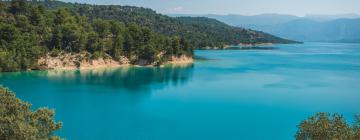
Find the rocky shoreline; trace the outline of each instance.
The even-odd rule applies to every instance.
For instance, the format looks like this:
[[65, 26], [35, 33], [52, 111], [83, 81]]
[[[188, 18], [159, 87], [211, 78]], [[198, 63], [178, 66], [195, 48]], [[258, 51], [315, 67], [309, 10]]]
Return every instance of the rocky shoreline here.
[[[121, 57], [119, 60], [115, 60], [110, 57], [103, 58], [91, 59], [88, 57], [86, 53], [81, 53], [83, 54], [65, 54], [58, 56], [52, 56], [48, 54], [47, 56], [43, 57], [38, 60], [39, 69], [46, 70], [74, 70], [81, 69], [79, 70], [88, 69], [109, 68], [121, 67], [128, 66], [157, 66], [153, 63], [149, 64], [147, 60], [140, 60], [135, 64], [131, 64], [129, 59], [125, 57]], [[182, 56], [174, 56], [170, 57], [169, 61], [164, 63], [175, 64], [182, 64], [191, 63], [193, 62], [193, 58], [185, 55], [180, 55]]]

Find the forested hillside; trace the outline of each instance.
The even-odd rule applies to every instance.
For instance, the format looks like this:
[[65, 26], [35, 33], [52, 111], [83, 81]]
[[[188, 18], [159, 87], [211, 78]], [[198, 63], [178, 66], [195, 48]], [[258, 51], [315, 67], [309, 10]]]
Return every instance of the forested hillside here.
[[86, 57], [76, 60], [88, 60], [100, 58], [109, 58], [115, 60], [119, 60], [125, 58], [129, 60], [131, 64], [135, 64], [145, 59], [147, 64], [160, 64], [167, 61], [174, 56], [192, 56], [194, 48], [214, 47], [221, 48], [227, 45], [236, 45], [240, 43], [247, 43], [251, 44], [262, 43], [296, 43], [293, 41], [282, 39], [265, 33], [231, 26], [210, 18], [200, 17], [184, 17], [174, 18], [159, 14], [150, 9], [130, 6], [106, 5], [97, 5], [68, 3], [57, 1], [36, 1], [14, 0], [12, 1], [0, 2], [0, 71], [11, 71], [33, 69], [42, 69], [37, 60], [45, 56], [57, 56], [67, 54], [87, 54], [80, 57]]
[[175, 35], [183, 37], [191, 42], [191, 44], [197, 48], [210, 47], [217, 47], [221, 48], [225, 45], [236, 45], [240, 43], [296, 43], [293, 41], [287, 40], [265, 33], [242, 28], [230, 26], [217, 20], [204, 17], [185, 17], [173, 18], [165, 15], [159, 14], [150, 9], [130, 6], [108, 5], [100, 5], [78, 4], [67, 3], [56, 1], [49, 1], [47, 2], [33, 2], [31, 3], [42, 5], [50, 9], [56, 9], [62, 7], [66, 7], [70, 9], [73, 14], [89, 17], [91, 19], [98, 19], [96, 18], [115, 20], [127, 23], [135, 22], [139, 25], [147, 27], [161, 34], [171, 36]]
[[186, 40], [176, 36], [164, 36], [152, 31], [151, 29], [129, 22], [125, 23], [114, 20], [106, 20], [83, 16], [85, 14], [73, 14], [68, 8], [59, 8], [55, 10], [47, 10], [44, 6], [30, 4], [22, 0], [16, 0], [11, 2], [0, 2], [0, 71], [12, 71], [32, 69], [39, 69], [42, 67], [37, 63], [40, 58], [48, 55], [55, 56], [72, 53], [85, 53], [86, 57], [80, 59], [112, 58], [110, 59], [118, 60], [124, 57], [128, 58], [132, 63], [136, 63], [141, 60], [146, 60], [151, 63], [155, 62], [160, 63], [167, 61], [170, 57], [183, 55], [192, 56], [192, 45]]

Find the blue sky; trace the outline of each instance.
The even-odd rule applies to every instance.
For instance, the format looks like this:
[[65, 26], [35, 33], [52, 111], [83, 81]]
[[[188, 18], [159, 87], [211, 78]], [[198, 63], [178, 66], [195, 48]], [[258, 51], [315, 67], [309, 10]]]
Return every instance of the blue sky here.
[[266, 13], [291, 14], [292, 15], [303, 16], [307, 14], [338, 14], [353, 13], [360, 14], [360, 0], [62, 0], [68, 2], [78, 2], [82, 3], [103, 4], [129, 5], [147, 7], [155, 10], [161, 13], [172, 13], [195, 14], [237, 14], [250, 15]]

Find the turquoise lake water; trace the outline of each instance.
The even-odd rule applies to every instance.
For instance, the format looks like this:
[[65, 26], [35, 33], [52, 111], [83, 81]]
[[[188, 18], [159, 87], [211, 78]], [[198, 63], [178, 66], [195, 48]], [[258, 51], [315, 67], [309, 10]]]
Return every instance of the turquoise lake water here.
[[167, 66], [163, 68], [148, 68], [138, 67], [76, 71], [41, 71], [6, 73], [0, 73], [0, 84], [9, 87], [22, 99], [32, 103], [34, 107], [47, 106], [56, 110], [56, 118], [64, 123], [63, 128], [56, 133], [69, 140], [158, 140], [237, 140], [241, 139], [262, 140], [289, 140], [294, 139], [298, 123], [317, 112], [323, 112], [342, 113], [351, 123], [353, 114], [360, 113], [360, 44], [305, 43], [293, 45], [278, 45], [276, 50], [202, 50], [196, 51], [196, 56], [201, 59], [190, 65]]

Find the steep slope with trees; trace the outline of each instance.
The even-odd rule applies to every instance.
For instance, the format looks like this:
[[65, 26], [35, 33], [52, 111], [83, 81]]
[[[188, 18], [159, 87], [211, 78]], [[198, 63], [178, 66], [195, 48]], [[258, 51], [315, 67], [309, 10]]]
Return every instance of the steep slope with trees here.
[[173, 57], [181, 56], [185, 55], [191, 57], [193, 52], [193, 48], [188, 41], [177, 36], [165, 36], [157, 33], [146, 27], [140, 26], [133, 22], [125, 23], [113, 20], [106, 20], [95, 18], [89, 18], [85, 16], [72, 14], [67, 8], [61, 8], [54, 10], [46, 10], [46, 8], [40, 5], [30, 5], [24, 0], [15, 0], [10, 3], [0, 3], [0, 71], [12, 71], [32, 69], [41, 69], [42, 65], [38, 63], [39, 59], [46, 56], [56, 57], [60, 55], [69, 54], [84, 54], [75, 57], [82, 57], [73, 63], [77, 65], [84, 61], [101, 58], [112, 59], [116, 61], [125, 58], [132, 64], [137, 64], [141, 61], [142, 64], [152, 64], [156, 65], [168, 61]]
[[51, 1], [47, 2], [32, 2], [35, 4], [43, 5], [51, 9], [56, 9], [62, 7], [67, 7], [75, 14], [88, 17], [91, 19], [97, 19], [97, 18], [110, 20], [115, 20], [127, 23], [135, 22], [139, 25], [147, 27], [161, 34], [171, 36], [175, 35], [183, 37], [191, 42], [191, 44], [197, 48], [210, 47], [216, 47], [220, 48], [226, 45], [236, 45], [240, 43], [249, 43], [253, 44], [262, 43], [297, 43], [297, 42], [276, 37], [266, 33], [237, 27], [230, 26], [217, 20], [204, 17], [185, 17], [173, 18], [165, 15], [159, 14], [150, 9], [130, 6], [108, 5], [100, 5], [78, 4], [67, 3], [56, 1]]
[[[213, 19], [201, 17], [185, 17], [173, 18], [159, 14], [150, 9], [128, 6], [106, 5], [92, 5], [86, 4], [66, 3], [58, 1], [36, 1], [14, 0], [0, 3], [0, 71], [11, 71], [49, 68], [49, 63], [54, 63], [57, 65], [65, 65], [65, 61], [71, 61], [70, 66], [79, 67], [86, 62], [99, 59], [110, 59], [121, 63], [158, 65], [171, 60], [177, 60], [173, 57], [192, 57], [194, 48], [200, 48], [211, 47], [222, 48], [227, 45], [269, 43], [295, 43], [294, 41], [286, 40], [261, 32], [230, 26]], [[49, 62], [49, 59], [56, 58], [56, 60]], [[40, 59], [45, 61], [39, 63]]]

